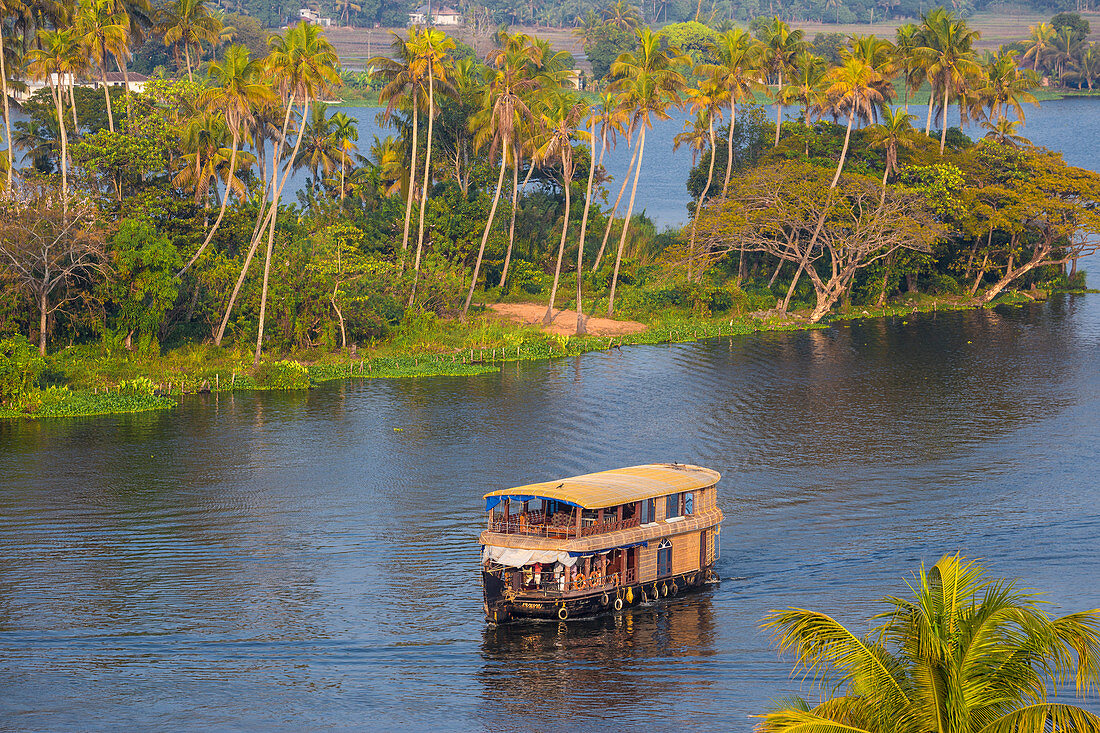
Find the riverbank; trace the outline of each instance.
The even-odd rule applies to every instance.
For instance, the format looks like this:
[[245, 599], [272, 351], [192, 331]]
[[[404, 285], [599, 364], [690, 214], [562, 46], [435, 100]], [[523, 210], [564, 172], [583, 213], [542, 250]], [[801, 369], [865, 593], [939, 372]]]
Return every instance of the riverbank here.
[[[306, 350], [290, 353], [254, 368], [248, 346], [216, 347], [210, 344], [191, 344], [159, 354], [141, 354], [99, 344], [73, 346], [49, 356], [43, 377], [46, 387], [34, 392], [17, 407], [0, 407], [0, 419], [75, 417], [127, 413], [174, 408], [184, 395], [259, 390], [306, 389], [330, 380], [349, 379], [469, 376], [497, 372], [505, 363], [577, 356], [584, 353], [632, 346], [690, 342], [722, 336], [738, 336], [767, 331], [807, 330], [859, 319], [905, 316], [916, 313], [980, 308], [971, 298], [909, 294], [882, 308], [855, 308], [818, 323], [810, 323], [802, 311], [781, 315], [772, 311], [704, 316], [681, 312], [667, 312], [636, 328], [631, 324], [612, 335], [573, 336], [561, 333], [559, 319], [575, 320], [575, 311], [555, 311], [555, 323], [549, 329], [503, 317], [499, 311], [488, 307], [465, 323], [424, 314], [403, 324], [389, 340], [369, 347], [333, 352]], [[1047, 297], [1046, 293], [1008, 291], [985, 307], [1023, 304]]]

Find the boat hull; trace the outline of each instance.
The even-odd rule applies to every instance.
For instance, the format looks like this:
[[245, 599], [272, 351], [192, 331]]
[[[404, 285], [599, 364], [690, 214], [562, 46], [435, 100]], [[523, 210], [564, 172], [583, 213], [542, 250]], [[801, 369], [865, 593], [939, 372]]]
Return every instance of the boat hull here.
[[699, 589], [717, 579], [711, 567], [640, 583], [562, 594], [527, 593], [506, 594], [504, 582], [490, 573], [483, 572], [484, 610], [488, 622], [497, 624], [517, 622], [544, 621], [564, 621], [615, 612], [633, 606]]

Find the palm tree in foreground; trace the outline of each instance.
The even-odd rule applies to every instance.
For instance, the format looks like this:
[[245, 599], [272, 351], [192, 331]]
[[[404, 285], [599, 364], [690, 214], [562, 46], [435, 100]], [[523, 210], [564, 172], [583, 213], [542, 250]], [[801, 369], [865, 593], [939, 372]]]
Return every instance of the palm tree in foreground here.
[[821, 691], [832, 695], [816, 705], [797, 697], [763, 716], [756, 730], [762, 733], [826, 732], [851, 733], [924, 733], [928, 732], [1039, 733], [1046, 731], [1095, 731], [1100, 729], [1100, 718], [1080, 707], [1052, 700], [1050, 693], [1072, 677], [1079, 699], [1096, 693], [1100, 672], [1100, 609], [1051, 618], [1034, 591], [1020, 588], [1016, 582], [991, 578], [980, 565], [949, 554], [927, 569], [922, 566], [907, 597], [885, 597], [886, 610], [874, 617], [883, 623], [861, 637], [824, 613], [794, 607], [768, 613], [762, 628], [771, 630], [777, 647], [796, 656], [795, 674], [805, 673]]

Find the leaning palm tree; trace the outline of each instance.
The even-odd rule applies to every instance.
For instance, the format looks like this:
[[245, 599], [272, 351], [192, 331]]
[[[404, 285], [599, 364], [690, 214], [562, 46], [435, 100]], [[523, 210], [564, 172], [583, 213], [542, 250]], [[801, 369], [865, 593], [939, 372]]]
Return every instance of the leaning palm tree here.
[[[250, 53], [246, 47], [235, 44], [226, 49], [222, 62], [212, 62], [207, 72], [214, 85], [204, 89], [199, 98], [199, 106], [207, 113], [217, 115], [223, 119], [232, 137], [231, 151], [228, 164], [230, 181], [235, 177], [237, 159], [244, 133], [254, 118], [257, 107], [274, 101], [274, 93], [263, 81], [261, 65], [250, 60]], [[198, 259], [212, 240], [224, 217], [229, 197], [228, 190], [223, 197], [218, 216], [198, 250], [178, 273], [177, 277], [187, 271]]]
[[854, 118], [870, 119], [877, 107], [885, 101], [881, 88], [882, 75], [861, 57], [849, 56], [841, 65], [832, 69], [829, 74], [829, 86], [826, 93], [837, 107], [847, 111], [848, 119], [842, 151], [836, 172], [829, 187], [836, 189], [847, 155]]
[[[8, 196], [12, 193], [14, 162], [14, 147], [12, 137], [8, 84], [8, 73], [5, 41], [6, 19], [0, 27], [0, 92], [3, 96], [3, 105], [2, 109], [5, 129], [5, 139], [7, 143], [6, 157], [7, 159], [5, 192]], [[5, 19], [21, 15], [27, 11], [26, 5], [20, 0], [0, 0], [0, 17]]]
[[607, 316], [612, 318], [619, 269], [632, 215], [643, 160], [646, 130], [652, 126], [653, 119], [669, 119], [668, 108], [682, 103], [682, 94], [688, 83], [679, 68], [691, 62], [676, 47], [664, 45], [663, 34], [644, 28], [636, 31], [637, 43], [635, 50], [622, 53], [610, 67], [616, 89], [624, 94], [626, 104], [634, 110], [631, 127], [639, 129], [637, 158], [629, 202], [621, 233], [612, 277]]
[[565, 200], [562, 229], [548, 308], [543, 318], [544, 325], [549, 325], [553, 318], [553, 312], [568, 233], [571, 210], [571, 192], [574, 169], [573, 139], [586, 134], [578, 130], [578, 124], [584, 112], [584, 106], [570, 97], [559, 93], [544, 103], [547, 110], [540, 114], [542, 134], [538, 137], [534, 157], [541, 165], [555, 159], [561, 164], [563, 189]]
[[[695, 248], [698, 216], [707, 199], [713, 180], [715, 157], [715, 121], [720, 117], [728, 99], [729, 91], [718, 75], [703, 76], [697, 87], [687, 89], [687, 101], [691, 110], [696, 116], [696, 128], [703, 133], [696, 149], [701, 151], [709, 146], [710, 157], [706, 182], [698, 200], [692, 219], [689, 241], [689, 280], [695, 256]], [[673, 145], [679, 145], [681, 139], [678, 135]], [[702, 271], [701, 267], [698, 273], [701, 279]], [[689, 120], [684, 126], [690, 125]]]
[[[601, 133], [601, 149], [599, 165], [602, 166], [604, 154], [608, 147], [609, 140], [612, 148], [617, 147], [619, 135], [626, 138], [630, 147], [627, 126], [630, 120], [630, 111], [624, 103], [623, 96], [613, 91], [605, 90], [600, 96], [595, 114]], [[612, 230], [613, 224], [635, 164], [637, 151], [636, 145], [633, 150], [616, 199], [610, 211], [599, 249], [594, 259], [592, 271], [596, 272], [599, 268]]]
[[129, 20], [124, 14], [116, 11], [113, 0], [81, 0], [74, 25], [80, 43], [99, 69], [105, 100], [110, 132], [114, 132], [113, 114], [107, 78], [107, 62], [109, 57], [120, 58], [128, 54]]
[[1030, 64], [1031, 69], [1039, 71], [1045, 68], [1048, 57], [1053, 48], [1053, 43], [1057, 35], [1057, 30], [1048, 23], [1042, 22], [1035, 25], [1029, 26], [1030, 37], [1024, 43], [1025, 51], [1021, 60], [1026, 64]]
[[43, 30], [38, 33], [39, 48], [30, 50], [26, 57], [28, 75], [35, 79], [46, 81], [50, 89], [56, 112], [61, 142], [60, 167], [62, 178], [62, 198], [66, 203], [68, 199], [68, 174], [69, 170], [68, 151], [68, 141], [63, 108], [63, 75], [72, 48], [77, 45], [76, 35], [72, 28], [57, 31]]
[[274, 246], [274, 237], [280, 197], [300, 148], [311, 103], [315, 100], [327, 95], [341, 83], [337, 68], [339, 62], [335, 50], [317, 26], [303, 22], [288, 29], [285, 38], [275, 34], [269, 41], [271, 52], [265, 61], [269, 73], [282, 93], [288, 100], [288, 108], [300, 103], [299, 122], [295, 145], [289, 156], [289, 163], [273, 193], [269, 216], [269, 225], [254, 364], [259, 364], [262, 348], [271, 259]]
[[173, 0], [161, 10], [159, 26], [163, 36], [165, 46], [182, 47], [189, 79], [193, 81], [191, 48], [201, 49], [201, 42], [214, 44], [219, 40], [220, 22], [210, 13], [203, 0]]
[[428, 124], [423, 177], [418, 226], [417, 245], [414, 263], [414, 279], [407, 306], [411, 307], [415, 299], [425, 232], [425, 216], [427, 208], [430, 179], [430, 168], [433, 139], [434, 121], [438, 113], [436, 105], [436, 88], [440, 86], [440, 91], [447, 94], [453, 93], [450, 76], [452, 64], [450, 54], [456, 46], [454, 41], [441, 31], [427, 27], [418, 37], [413, 49], [414, 56], [413, 71], [414, 77], [427, 79], [428, 93], [428, 103], [427, 108]]
[[921, 28], [913, 23], [906, 23], [897, 28], [895, 36], [893, 66], [901, 75], [903, 82], [903, 99], [904, 111], [908, 112], [909, 104], [912, 96], [919, 88], [924, 81], [923, 72], [923, 67], [917, 54], [917, 50], [921, 42]]
[[465, 320], [472, 300], [486, 246], [500, 198], [508, 151], [511, 147], [517, 126], [532, 113], [524, 99], [529, 93], [537, 89], [537, 81], [525, 73], [529, 58], [525, 53], [507, 49], [504, 54], [498, 56], [483, 98], [481, 111], [470, 119], [470, 123], [480, 144], [490, 141], [490, 157], [499, 151], [500, 163], [495, 193], [485, 225], [474, 267], [471, 283], [460, 317]]
[[885, 152], [885, 161], [880, 206], [884, 203], [888, 178], [890, 174], [898, 170], [897, 159], [898, 148], [908, 148], [912, 146], [911, 136], [913, 132], [912, 121], [913, 115], [900, 109], [893, 109], [886, 105], [882, 111], [882, 122], [867, 129], [867, 142], [872, 147], [882, 147]]
[[704, 67], [703, 72], [712, 74], [726, 87], [731, 112], [727, 140], [727, 162], [722, 191], [723, 196], [727, 195], [732, 171], [734, 131], [737, 113], [737, 105], [753, 98], [754, 92], [763, 87], [762, 76], [763, 47], [745, 31], [737, 29], [724, 32], [709, 49], [711, 56], [717, 60], [713, 67]]
[[775, 79], [775, 89], [773, 96], [776, 102], [776, 133], [773, 147], [778, 146], [782, 119], [784, 76], [792, 66], [799, 52], [805, 48], [804, 33], [801, 29], [793, 30], [777, 16], [765, 30], [764, 37], [764, 49], [763, 53], [765, 68]]
[[424, 96], [424, 81], [418, 74], [415, 48], [421, 32], [419, 28], [409, 28], [407, 39], [396, 33], [392, 33], [391, 46], [391, 56], [379, 56], [371, 59], [370, 64], [386, 83], [379, 95], [380, 102], [387, 104], [382, 116], [383, 123], [388, 123], [394, 111], [400, 107], [411, 109], [411, 135], [409, 171], [406, 195], [406, 208], [402, 238], [402, 267], [408, 246], [418, 162], [417, 153], [419, 130], [419, 112]]
[[795, 673], [805, 673], [822, 692], [821, 702], [811, 703], [798, 697], [763, 715], [756, 729], [761, 733], [916, 733], [956, 731], [991, 733], [1091, 732], [1100, 728], [1100, 717], [1079, 707], [1051, 699], [1051, 692], [1072, 678], [1079, 698], [1095, 695], [1100, 674], [1100, 611], [1090, 610], [1052, 618], [1036, 592], [1020, 587], [1016, 581], [991, 578], [982, 566], [948, 554], [930, 568], [921, 567], [906, 597], [884, 597], [884, 611], [873, 618], [882, 623], [861, 636], [825, 613], [793, 607], [770, 612], [763, 621], [781, 652], [796, 655]]
[[927, 31], [926, 45], [920, 48], [918, 52], [928, 60], [928, 74], [934, 81], [934, 87], [938, 92], [942, 118], [940, 154], [944, 153], [946, 138], [948, 105], [952, 94], [958, 97], [963, 96], [972, 80], [979, 75], [981, 70], [971, 46], [981, 37], [979, 32], [970, 28], [965, 21], [942, 11], [928, 14], [924, 20]]

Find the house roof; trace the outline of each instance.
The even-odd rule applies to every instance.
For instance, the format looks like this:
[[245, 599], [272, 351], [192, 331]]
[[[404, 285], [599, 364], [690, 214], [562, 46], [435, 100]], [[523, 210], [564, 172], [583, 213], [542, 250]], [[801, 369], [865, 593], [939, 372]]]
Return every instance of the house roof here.
[[557, 500], [590, 509], [601, 509], [678, 492], [700, 489], [715, 485], [722, 478], [716, 470], [688, 464], [667, 463], [642, 465], [605, 471], [499, 490], [486, 494], [487, 510], [504, 498], [537, 498]]
[[[438, 7], [433, 8], [432, 15], [435, 17], [446, 15], [461, 15], [460, 11], [446, 6], [442, 7]], [[427, 14], [428, 10], [428, 5], [424, 4], [414, 10], [413, 13], [423, 14]]]
[[[106, 72], [106, 78], [108, 83], [123, 83], [127, 78], [120, 72]], [[128, 73], [129, 83], [138, 83], [148, 81], [149, 77], [139, 73], [132, 71]], [[94, 79], [101, 82], [102, 77]]]

